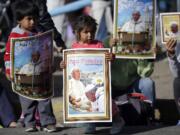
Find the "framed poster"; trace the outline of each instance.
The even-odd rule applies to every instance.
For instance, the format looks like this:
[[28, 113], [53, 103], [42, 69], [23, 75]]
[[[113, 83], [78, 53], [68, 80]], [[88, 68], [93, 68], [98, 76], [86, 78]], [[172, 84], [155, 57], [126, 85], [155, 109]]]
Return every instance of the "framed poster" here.
[[51, 66], [53, 62], [52, 52], [53, 46], [53, 31], [47, 31], [47, 32], [34, 36], [22, 38], [12, 38], [11, 41], [11, 55], [10, 59], [11, 63], [11, 68], [10, 72], [13, 83], [12, 82], [13, 91], [20, 95], [30, 99], [37, 100], [41, 100], [46, 99], [52, 96], [53, 92], [51, 87], [52, 75], [52, 71]]
[[156, 35], [155, 24], [155, 0], [115, 0], [114, 5], [114, 24], [113, 37], [119, 40], [118, 41], [116, 45], [117, 46], [114, 46], [112, 50], [116, 55], [117, 58], [141, 59], [154, 59], [155, 57], [155, 53], [154, 49], [156, 44], [155, 33]]
[[105, 59], [105, 54], [111, 51], [109, 49], [68, 49], [63, 51], [63, 57], [65, 64], [66, 62], [66, 67], [63, 71], [64, 76], [63, 81], [64, 91], [63, 89], [64, 95], [64, 122], [67, 123], [93, 122], [108, 122], [112, 121], [111, 106], [111, 97], [110, 74], [110, 62]]
[[180, 38], [180, 12], [173, 12], [169, 13], [161, 13], [160, 16], [160, 20], [161, 36], [161, 41], [164, 45], [170, 38], [176, 38], [178, 41]]

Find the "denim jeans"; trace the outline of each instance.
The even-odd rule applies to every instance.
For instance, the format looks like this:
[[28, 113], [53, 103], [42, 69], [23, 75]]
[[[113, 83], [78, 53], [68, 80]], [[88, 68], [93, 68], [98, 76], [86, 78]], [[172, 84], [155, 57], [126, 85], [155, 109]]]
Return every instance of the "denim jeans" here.
[[115, 87], [112, 84], [112, 97], [114, 98], [118, 96], [120, 96], [124, 94], [135, 92], [144, 94], [148, 99], [152, 101], [153, 104], [155, 101], [155, 82], [151, 79], [147, 77], [145, 78], [141, 78], [137, 80], [130, 86], [129, 86], [125, 89], [123, 89]]
[[141, 78], [135, 82], [131, 89], [129, 90], [133, 90], [128, 92], [136, 92], [144, 94], [146, 97], [154, 103], [155, 101], [155, 82], [151, 79], [147, 77], [145, 78]]
[[21, 104], [23, 115], [24, 113], [24, 121], [26, 126], [28, 127], [35, 126], [36, 123], [35, 114], [38, 108], [38, 110], [40, 118], [40, 122], [42, 126], [46, 126], [52, 124], [56, 124], [56, 120], [53, 112], [52, 103], [50, 99], [38, 101], [25, 98], [21, 96], [19, 96]]

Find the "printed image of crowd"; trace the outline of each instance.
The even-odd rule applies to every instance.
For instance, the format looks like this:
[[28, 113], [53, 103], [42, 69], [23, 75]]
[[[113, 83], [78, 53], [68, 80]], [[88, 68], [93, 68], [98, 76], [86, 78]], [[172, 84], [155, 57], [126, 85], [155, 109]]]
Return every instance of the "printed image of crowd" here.
[[69, 76], [69, 87], [68, 91], [69, 101], [69, 113], [72, 114], [76, 113], [85, 112], [104, 113], [105, 105], [105, 97], [104, 84], [103, 73], [102, 71], [97, 73], [95, 72], [90, 72], [86, 73], [81, 71], [80, 68], [77, 67], [73, 67]]

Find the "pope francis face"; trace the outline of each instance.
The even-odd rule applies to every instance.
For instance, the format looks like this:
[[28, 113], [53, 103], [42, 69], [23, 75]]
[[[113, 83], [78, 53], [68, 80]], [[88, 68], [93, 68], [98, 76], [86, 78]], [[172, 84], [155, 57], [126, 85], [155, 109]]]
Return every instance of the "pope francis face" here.
[[35, 52], [33, 52], [32, 55], [32, 61], [33, 63], [37, 63], [40, 57], [40, 53], [37, 51]]
[[140, 12], [136, 11], [137, 12], [133, 12], [132, 17], [135, 22], [137, 22], [139, 20], [140, 16]]
[[76, 80], [80, 80], [80, 70], [78, 69], [74, 69], [72, 73], [72, 77]]

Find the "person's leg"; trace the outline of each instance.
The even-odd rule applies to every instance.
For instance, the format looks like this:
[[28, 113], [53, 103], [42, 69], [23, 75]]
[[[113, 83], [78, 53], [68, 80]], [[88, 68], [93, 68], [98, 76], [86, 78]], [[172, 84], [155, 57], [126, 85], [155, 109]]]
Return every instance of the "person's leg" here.
[[35, 116], [37, 105], [37, 101], [35, 101], [25, 98], [21, 96], [19, 96], [20, 101], [23, 114], [24, 114], [24, 122], [26, 127], [27, 127], [26, 131], [29, 132], [37, 131], [36, 127], [35, 126], [36, 123]]
[[94, 134], [96, 131], [96, 123], [87, 123], [89, 124], [84, 124], [85, 128], [85, 129], [84, 133], [87, 134]]
[[53, 112], [52, 103], [50, 99], [48, 99], [46, 100], [38, 101], [38, 108], [40, 119], [41, 126], [45, 128], [43, 129], [48, 132], [52, 132], [56, 131], [56, 126], [55, 128], [56, 120], [56, 119]]
[[152, 101], [153, 104], [155, 101], [155, 84], [153, 80], [149, 78], [140, 78], [139, 80], [135, 82], [134, 89], [135, 91], [143, 94], [151, 101]]
[[10, 103], [8, 98], [7, 97], [5, 89], [3, 89], [0, 85], [0, 118], [2, 123], [4, 127], [8, 127], [11, 126], [11, 123], [16, 121], [16, 117], [11, 104]]
[[120, 111], [114, 100], [112, 100], [112, 118], [113, 116], [112, 121], [112, 128], [110, 130], [110, 134], [113, 135], [120, 133], [125, 124], [125, 122], [123, 118], [122, 119]]
[[179, 112], [179, 118], [178, 125], [180, 125], [180, 78], [175, 78], [173, 84], [174, 93], [174, 97], [178, 112]]

